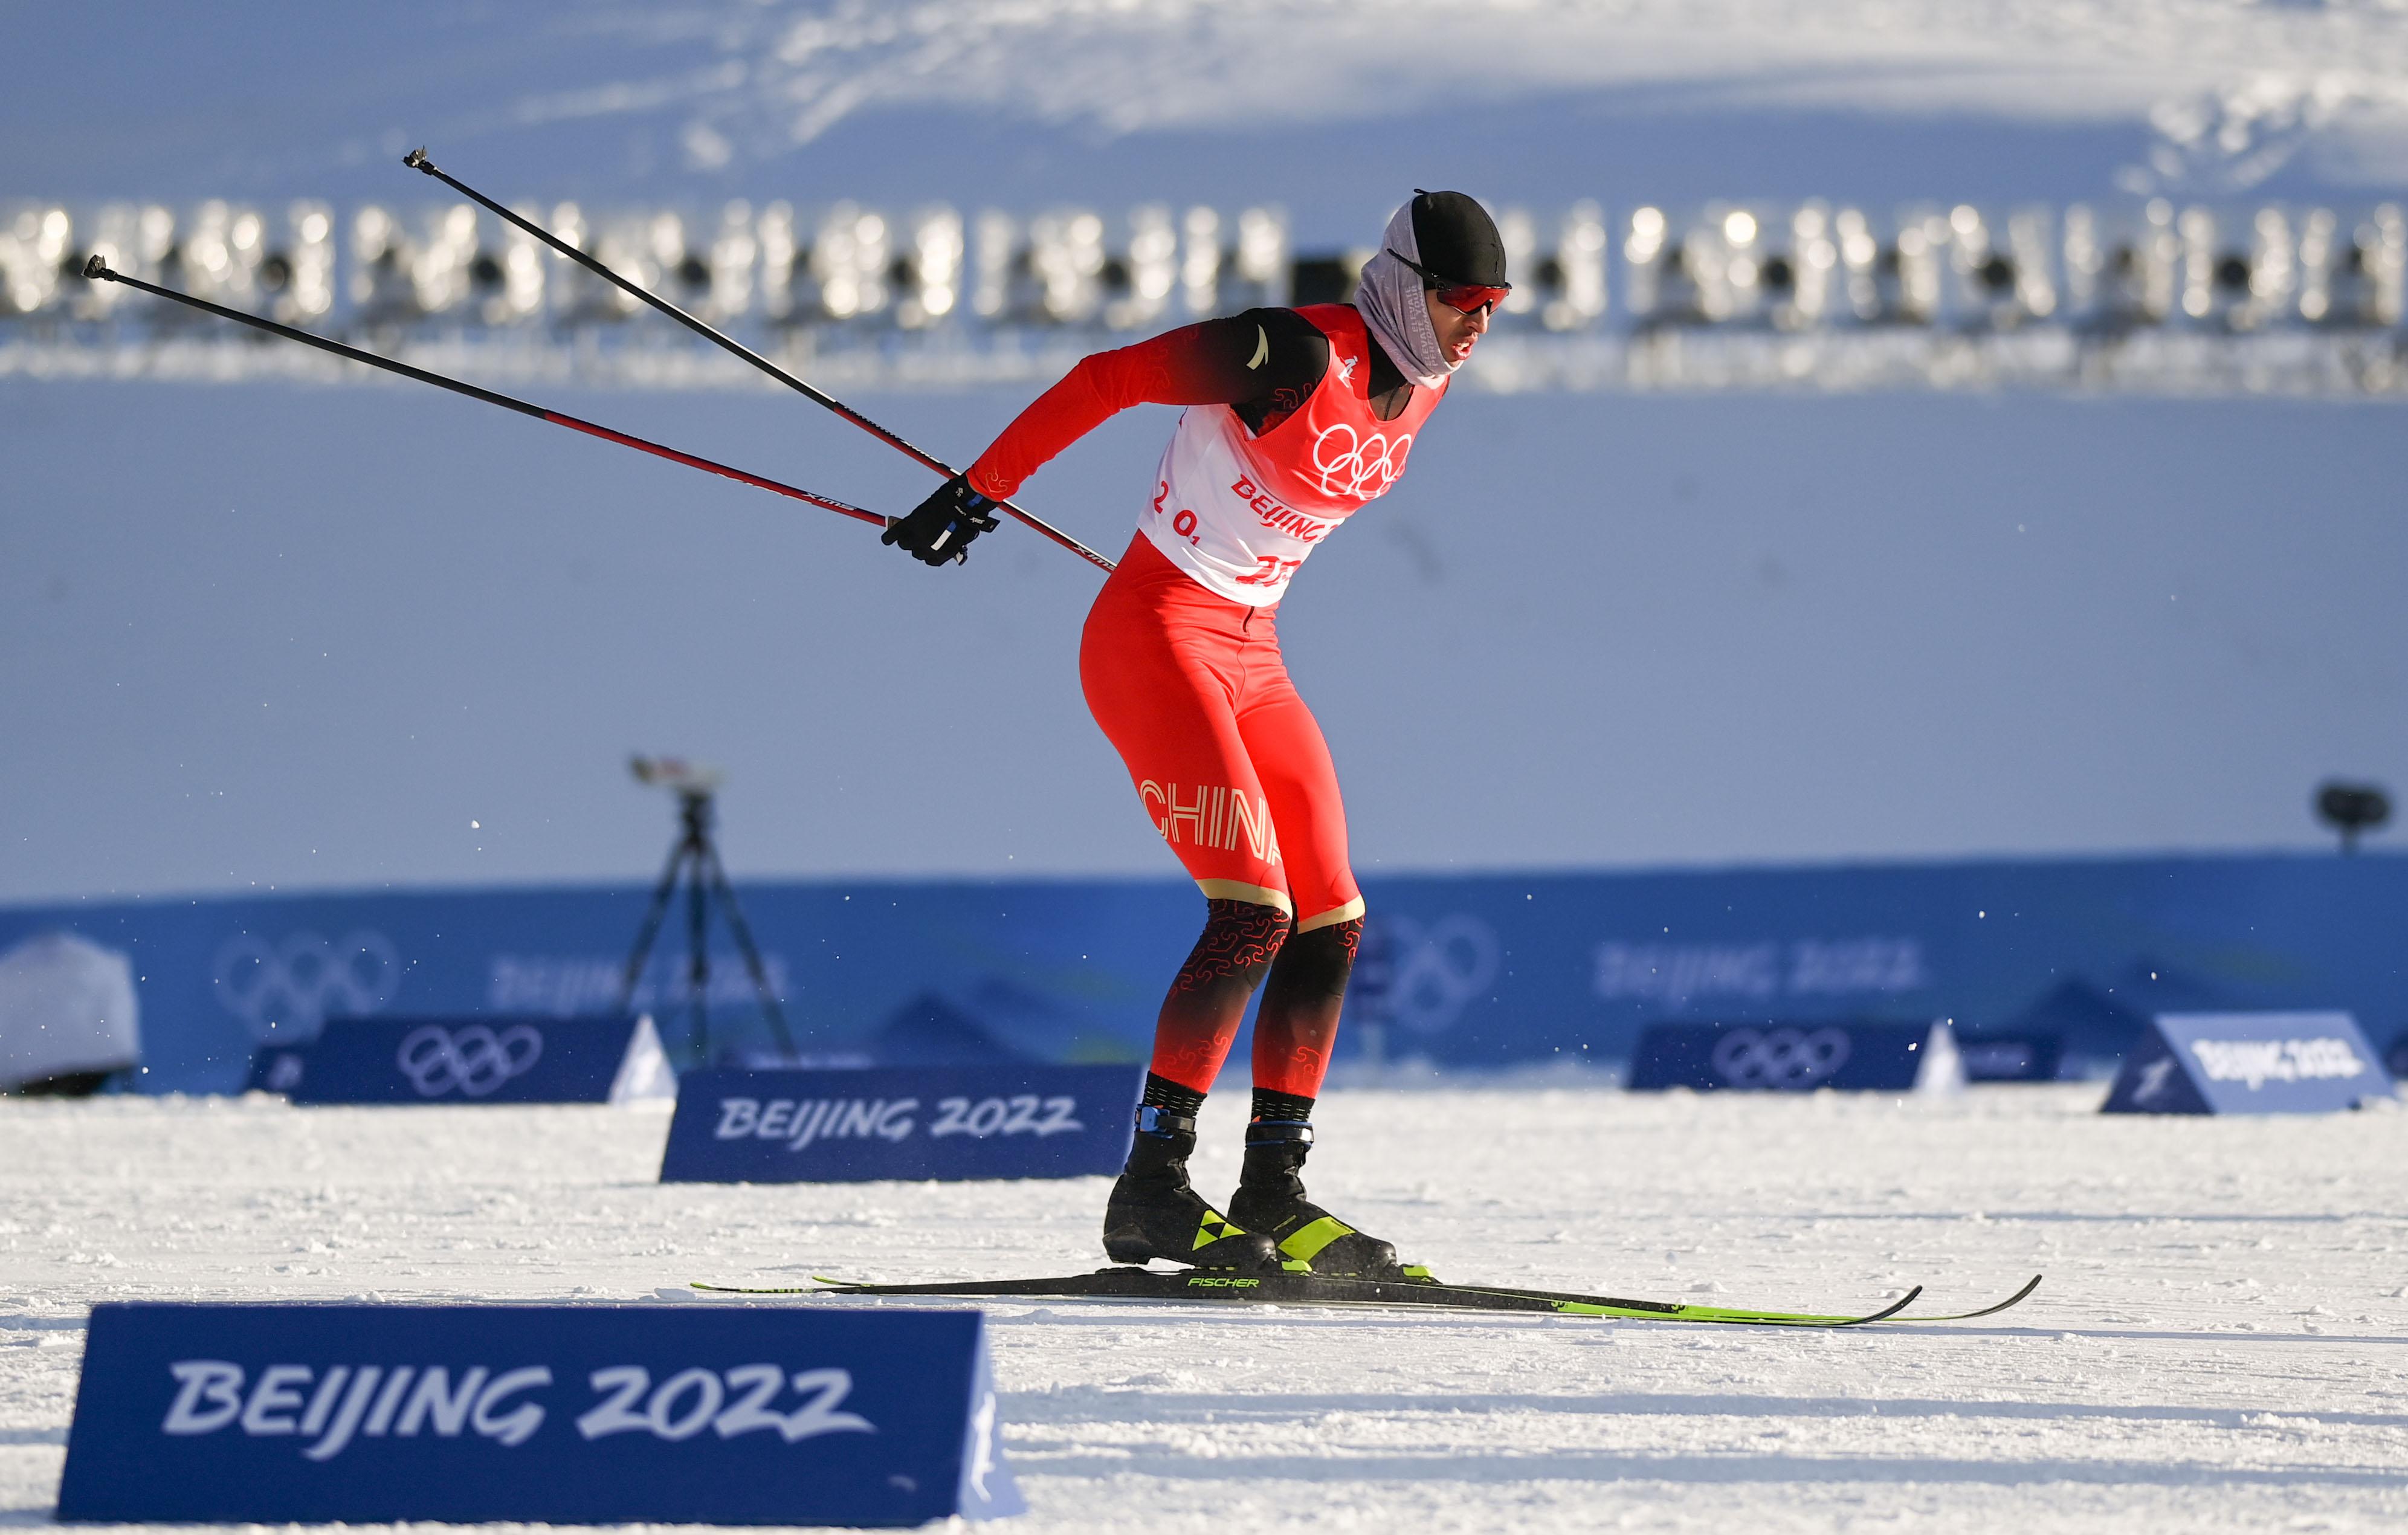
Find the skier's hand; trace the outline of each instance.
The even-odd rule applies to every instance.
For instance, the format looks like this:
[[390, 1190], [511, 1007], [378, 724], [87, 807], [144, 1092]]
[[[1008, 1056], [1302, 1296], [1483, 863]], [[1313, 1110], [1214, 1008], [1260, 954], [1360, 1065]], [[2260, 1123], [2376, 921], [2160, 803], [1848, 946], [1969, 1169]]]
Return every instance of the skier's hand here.
[[970, 487], [965, 475], [953, 476], [907, 516], [890, 524], [882, 536], [882, 543], [899, 546], [915, 558], [932, 567], [966, 562], [968, 546], [980, 535], [998, 525], [993, 510], [996, 503]]

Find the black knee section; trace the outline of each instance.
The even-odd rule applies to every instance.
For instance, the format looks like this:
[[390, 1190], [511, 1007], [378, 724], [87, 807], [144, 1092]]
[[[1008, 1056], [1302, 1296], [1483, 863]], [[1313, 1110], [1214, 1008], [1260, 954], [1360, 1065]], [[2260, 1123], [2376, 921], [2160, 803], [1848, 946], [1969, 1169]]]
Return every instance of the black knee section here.
[[1364, 926], [1363, 919], [1355, 918], [1293, 935], [1276, 954], [1275, 973], [1283, 995], [1297, 999], [1315, 997], [1338, 999], [1344, 996]]
[[1254, 902], [1212, 897], [1204, 929], [1174, 983], [1174, 992], [1196, 991], [1238, 979], [1251, 989], [1282, 952], [1289, 931], [1289, 918], [1276, 908]]

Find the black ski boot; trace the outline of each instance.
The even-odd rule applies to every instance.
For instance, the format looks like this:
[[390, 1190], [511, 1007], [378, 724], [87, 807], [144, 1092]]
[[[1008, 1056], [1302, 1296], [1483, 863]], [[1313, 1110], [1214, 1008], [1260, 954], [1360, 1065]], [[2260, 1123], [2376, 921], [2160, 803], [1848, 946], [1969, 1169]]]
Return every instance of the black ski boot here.
[[1249, 1123], [1241, 1182], [1230, 1203], [1230, 1211], [1251, 1229], [1269, 1234], [1283, 1257], [1308, 1262], [1316, 1275], [1396, 1281], [1428, 1278], [1426, 1270], [1400, 1265], [1394, 1247], [1335, 1218], [1307, 1198], [1299, 1172], [1312, 1143], [1312, 1127], [1307, 1121], [1254, 1121]]
[[1142, 1264], [1155, 1257], [1192, 1267], [1260, 1274], [1283, 1272], [1283, 1260], [1270, 1238], [1248, 1231], [1203, 1200], [1191, 1187], [1184, 1163], [1196, 1145], [1196, 1118], [1146, 1105], [1138, 1111], [1137, 1131], [1126, 1165], [1112, 1189], [1106, 1212], [1103, 1243], [1108, 1255], [1115, 1263]]

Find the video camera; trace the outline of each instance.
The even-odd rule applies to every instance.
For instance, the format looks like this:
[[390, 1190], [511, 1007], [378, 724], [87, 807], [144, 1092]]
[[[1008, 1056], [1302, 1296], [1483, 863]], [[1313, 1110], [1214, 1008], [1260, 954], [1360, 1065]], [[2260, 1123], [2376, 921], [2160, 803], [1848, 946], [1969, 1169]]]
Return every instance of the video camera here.
[[638, 754], [630, 758], [630, 770], [639, 782], [665, 788], [682, 796], [708, 796], [714, 794], [724, 782], [724, 771], [717, 767], [673, 757], [652, 757]]

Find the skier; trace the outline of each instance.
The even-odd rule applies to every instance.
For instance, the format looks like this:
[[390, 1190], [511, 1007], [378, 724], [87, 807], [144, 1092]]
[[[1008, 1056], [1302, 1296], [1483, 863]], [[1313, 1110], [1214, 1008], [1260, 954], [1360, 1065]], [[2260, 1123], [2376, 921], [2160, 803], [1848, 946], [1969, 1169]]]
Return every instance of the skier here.
[[[1299, 1171], [1314, 1139], [1311, 1120], [1364, 921], [1335, 769], [1317, 723], [1290, 682], [1278, 646], [1274, 615], [1291, 579], [1316, 544], [1399, 478], [1418, 433], [1510, 290], [1502, 243], [1488, 214], [1468, 194], [1422, 192], [1394, 214], [1350, 304], [1254, 309], [1087, 357], [1020, 415], [971, 466], [887, 530], [883, 538], [934, 567], [956, 562], [1029, 475], [1117, 411], [1140, 403], [1185, 405], [1132, 542], [1086, 618], [1080, 654], [1082, 686], [1096, 721], [1123, 757], [1147, 815], [1208, 898], [1206, 926], [1164, 999], [1130, 1155], [1108, 1202], [1103, 1242], [1111, 1259], [1261, 1272], [1305, 1266], [1321, 1274], [1405, 1278], [1394, 1249], [1308, 1200]], [[1263, 991], [1253, 1051], [1253, 1097], [1240, 1184], [1224, 1214], [1193, 1190], [1186, 1173], [1198, 1114], [1258, 984]]]

